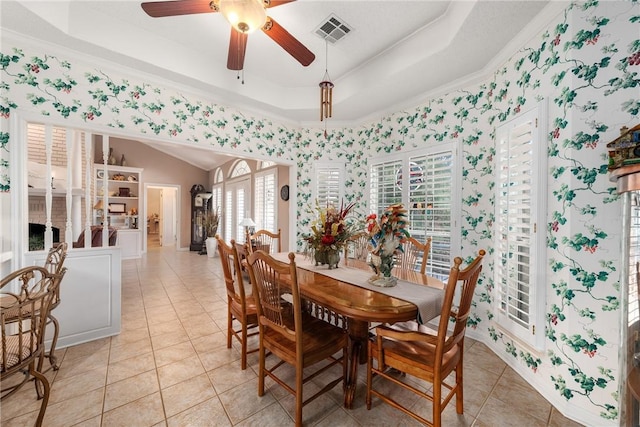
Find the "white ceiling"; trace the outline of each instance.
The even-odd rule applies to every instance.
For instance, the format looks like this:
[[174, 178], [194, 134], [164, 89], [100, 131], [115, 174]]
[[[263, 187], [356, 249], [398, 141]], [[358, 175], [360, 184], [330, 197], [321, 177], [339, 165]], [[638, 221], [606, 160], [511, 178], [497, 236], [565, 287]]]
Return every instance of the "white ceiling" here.
[[[530, 39], [553, 14], [558, 13], [566, 2], [525, 0], [521, 1], [433, 1], [367, 0], [333, 1], [301, 0], [268, 9], [267, 13], [315, 54], [316, 60], [305, 68], [261, 31], [249, 35], [244, 67], [244, 85], [237, 77], [237, 73], [226, 68], [230, 28], [222, 15], [217, 13], [157, 18], [151, 18], [140, 8], [140, 1], [91, 0], [59, 1], [15, 1], [1, 0], [0, 5], [0, 21], [4, 34], [21, 34], [102, 58], [188, 87], [217, 103], [257, 112], [291, 123], [307, 126], [319, 126], [319, 84], [327, 68], [335, 87], [333, 113], [329, 127], [363, 122], [400, 109], [413, 106], [460, 83], [487, 74]], [[332, 13], [354, 29], [336, 44], [326, 46], [325, 41], [315, 34], [315, 30]], [[212, 162], [203, 163], [201, 151], [195, 151], [187, 161], [209, 168]], [[179, 149], [187, 157], [184, 146]]]

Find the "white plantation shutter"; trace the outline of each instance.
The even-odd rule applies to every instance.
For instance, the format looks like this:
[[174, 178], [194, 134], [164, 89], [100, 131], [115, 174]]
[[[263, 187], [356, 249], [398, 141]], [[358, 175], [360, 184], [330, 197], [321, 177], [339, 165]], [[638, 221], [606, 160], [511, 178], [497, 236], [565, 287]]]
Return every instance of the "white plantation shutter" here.
[[256, 229], [264, 229], [273, 232], [277, 232], [276, 221], [276, 181], [277, 183], [276, 169], [268, 170], [270, 171], [257, 173], [254, 180], [254, 200]]
[[[425, 210], [417, 209], [420, 216], [424, 215], [424, 229], [426, 234], [421, 238], [422, 242], [427, 236], [432, 238], [431, 248], [426, 273], [438, 277], [448, 277], [452, 262], [452, 230], [454, 226], [452, 217], [454, 172], [453, 155], [452, 150], [447, 150], [430, 154], [424, 158], [424, 195], [416, 192], [420, 198], [416, 198], [410, 202], [418, 203], [422, 200], [426, 201]], [[416, 214], [415, 222], [419, 223], [420, 217]]]
[[[542, 258], [545, 249], [544, 229], [545, 213], [543, 192], [546, 186], [546, 171], [542, 164], [545, 158], [545, 145], [538, 137], [544, 134], [538, 130], [538, 108], [503, 125], [497, 129], [497, 151], [496, 240], [495, 244], [496, 252], [495, 278], [497, 297], [497, 316], [500, 325], [516, 336], [537, 347], [542, 346], [543, 328], [539, 307], [543, 305], [542, 294], [544, 287], [544, 268], [546, 264]], [[542, 266], [542, 271], [538, 272], [535, 266]]]
[[246, 197], [249, 193], [250, 184], [250, 180], [243, 180], [228, 184], [226, 189], [224, 214], [225, 222], [225, 239], [228, 243], [232, 238], [237, 242], [245, 242], [245, 234], [244, 227], [239, 225], [245, 217], [245, 212], [247, 213]]
[[[372, 161], [370, 168], [370, 200], [371, 212], [381, 215], [387, 207], [400, 202], [407, 208], [410, 225], [410, 235], [423, 243], [427, 237], [432, 237], [432, 245], [426, 269], [426, 273], [443, 279], [448, 276], [452, 261], [452, 234], [460, 234], [453, 230], [456, 226], [452, 218], [453, 197], [455, 193], [455, 171], [453, 150], [447, 145], [446, 149], [434, 147], [427, 150], [421, 150], [420, 154], [412, 153], [390, 160], [380, 162]], [[406, 169], [410, 173], [403, 173]]]
[[402, 160], [395, 160], [371, 165], [370, 172], [370, 199], [371, 211], [379, 216], [387, 206], [398, 203], [402, 203], [402, 181], [398, 182], [398, 172], [402, 167]]
[[315, 189], [314, 199], [318, 201], [319, 206], [323, 207], [331, 204], [339, 208], [343, 196], [344, 164], [332, 162], [333, 163], [317, 163], [315, 166]]
[[225, 230], [224, 238], [228, 243], [233, 237], [233, 208], [232, 210], [233, 202], [233, 190], [230, 189], [226, 191], [225, 203], [225, 207], [226, 207], [224, 216], [225, 224], [224, 230]]
[[[212, 196], [210, 204], [212, 211], [216, 212], [220, 215], [222, 214], [223, 198], [222, 184], [217, 184], [212, 187]], [[221, 234], [222, 228], [220, 223], [217, 231]], [[227, 220], [221, 218], [221, 222]]]
[[245, 228], [241, 225], [238, 225], [244, 220], [245, 216], [245, 188], [240, 187], [236, 189], [235, 194], [236, 202], [235, 206], [236, 216], [235, 220], [236, 228], [235, 240], [238, 242], [245, 242], [246, 240]]

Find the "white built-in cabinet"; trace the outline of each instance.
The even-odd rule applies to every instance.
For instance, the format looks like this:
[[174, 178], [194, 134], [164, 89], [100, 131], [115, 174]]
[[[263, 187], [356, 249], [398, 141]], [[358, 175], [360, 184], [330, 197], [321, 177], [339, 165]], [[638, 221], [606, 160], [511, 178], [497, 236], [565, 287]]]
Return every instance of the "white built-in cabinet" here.
[[109, 225], [118, 229], [117, 245], [121, 247], [122, 259], [139, 258], [142, 253], [142, 232], [140, 223], [143, 196], [141, 184], [143, 169], [130, 167], [96, 164], [94, 168], [95, 172], [96, 186], [93, 214], [93, 225], [103, 225], [105, 218]]

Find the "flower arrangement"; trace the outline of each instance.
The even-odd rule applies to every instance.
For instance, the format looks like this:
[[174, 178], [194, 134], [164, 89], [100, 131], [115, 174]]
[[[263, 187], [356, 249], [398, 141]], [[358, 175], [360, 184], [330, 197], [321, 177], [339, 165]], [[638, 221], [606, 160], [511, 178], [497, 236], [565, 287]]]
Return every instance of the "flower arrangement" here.
[[[308, 251], [314, 256], [317, 264], [329, 264], [330, 268], [337, 265], [339, 258], [339, 253], [346, 243], [346, 241], [353, 235], [355, 224], [346, 220], [355, 203], [351, 203], [346, 205], [342, 201], [339, 209], [330, 204], [325, 208], [320, 207], [316, 200], [315, 212], [316, 212], [316, 217], [311, 224], [311, 234], [303, 238], [306, 242]], [[332, 258], [330, 261], [328, 257]]]
[[381, 275], [390, 279], [392, 270], [394, 263], [394, 258], [397, 253], [403, 251], [402, 245], [410, 235], [408, 231], [409, 223], [407, 219], [407, 213], [402, 204], [395, 204], [388, 207], [378, 220], [377, 214], [371, 214], [366, 218], [367, 230], [370, 236], [373, 249], [371, 251], [371, 260], [370, 264], [376, 274], [373, 279], [377, 279]]
[[203, 226], [207, 237], [215, 237], [219, 225], [220, 219], [220, 214], [217, 208], [216, 210], [208, 213], [203, 217]]

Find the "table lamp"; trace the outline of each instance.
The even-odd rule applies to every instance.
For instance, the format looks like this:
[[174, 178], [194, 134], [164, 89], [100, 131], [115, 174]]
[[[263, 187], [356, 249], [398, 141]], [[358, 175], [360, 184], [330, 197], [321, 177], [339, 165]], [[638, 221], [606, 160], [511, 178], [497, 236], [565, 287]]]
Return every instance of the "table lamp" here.
[[99, 199], [97, 203], [93, 206], [93, 209], [96, 210], [96, 214], [101, 223], [104, 221], [104, 208], [103, 199]]
[[256, 224], [251, 218], [247, 217], [245, 217], [240, 223], [239, 225], [245, 227], [245, 235], [248, 236], [252, 234], [254, 230], [253, 229], [256, 225]]

